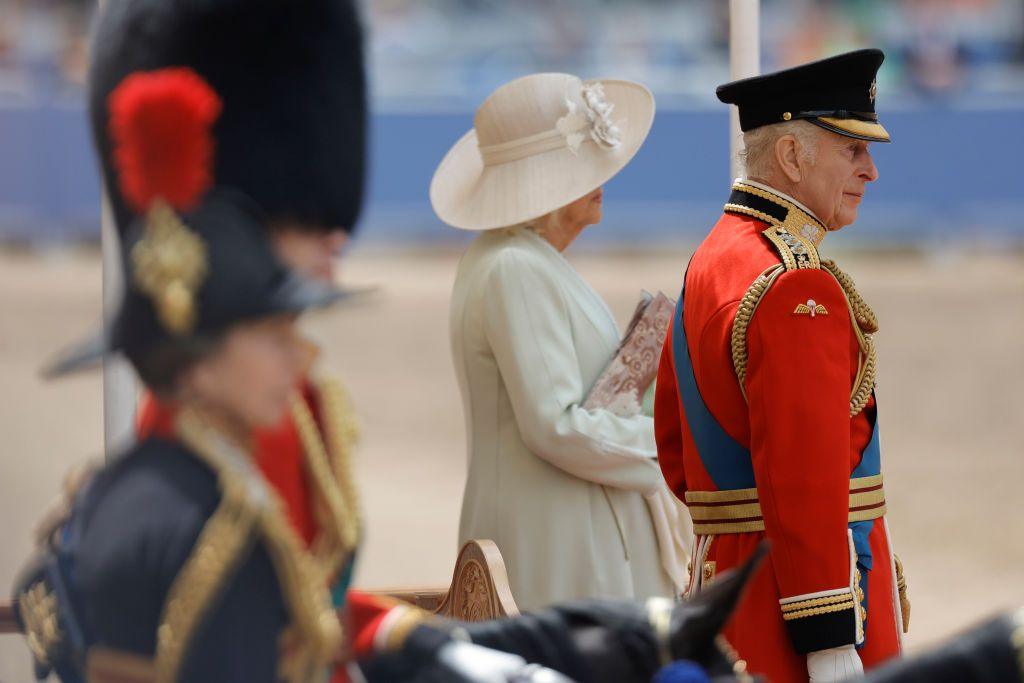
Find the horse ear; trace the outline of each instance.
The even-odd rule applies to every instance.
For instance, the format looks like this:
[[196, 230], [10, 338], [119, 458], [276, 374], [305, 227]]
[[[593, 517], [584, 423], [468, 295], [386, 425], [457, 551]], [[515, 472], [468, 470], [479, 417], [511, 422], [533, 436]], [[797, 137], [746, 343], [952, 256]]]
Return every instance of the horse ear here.
[[674, 611], [672, 629], [672, 655], [678, 659], [690, 659], [700, 662], [713, 650], [716, 637], [721, 631], [732, 614], [753, 574], [769, 551], [769, 541], [762, 541], [748, 560], [741, 566], [718, 576], [711, 585], [701, 590], [696, 596], [682, 604]]

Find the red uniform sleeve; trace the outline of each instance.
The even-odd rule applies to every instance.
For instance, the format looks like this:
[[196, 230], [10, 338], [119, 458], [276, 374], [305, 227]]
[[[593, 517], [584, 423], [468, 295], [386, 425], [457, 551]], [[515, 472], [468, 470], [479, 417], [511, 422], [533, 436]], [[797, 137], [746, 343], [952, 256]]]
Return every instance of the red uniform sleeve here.
[[683, 418], [680, 412], [677, 382], [672, 354], [672, 330], [670, 326], [661, 354], [655, 392], [654, 417], [654, 425], [659, 465], [669, 488], [679, 500], [683, 500], [686, 489], [683, 462], [683, 441], [681, 425]]
[[850, 355], [851, 321], [844, 295], [835, 280], [826, 271], [809, 269], [785, 272], [764, 295], [748, 327], [748, 368], [745, 385], [749, 406], [752, 463], [767, 536], [772, 542], [771, 558], [781, 598], [780, 607], [795, 649], [802, 653], [855, 643], [862, 638], [854, 591], [848, 523], [850, 461]]
[[351, 590], [347, 594], [343, 620], [348, 638], [351, 657], [358, 660], [365, 660], [379, 653], [397, 650], [402, 646], [406, 637], [413, 628], [431, 618], [430, 614], [416, 607], [392, 598]]

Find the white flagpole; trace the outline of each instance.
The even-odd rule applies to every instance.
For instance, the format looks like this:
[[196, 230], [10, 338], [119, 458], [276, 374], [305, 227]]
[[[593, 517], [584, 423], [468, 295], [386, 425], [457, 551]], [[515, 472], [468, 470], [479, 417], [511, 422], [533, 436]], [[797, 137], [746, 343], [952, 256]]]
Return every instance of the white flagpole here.
[[[103, 364], [104, 451], [108, 459], [133, 442], [137, 390], [134, 375], [126, 361], [121, 358], [105, 358]], [[101, 187], [101, 236], [103, 319], [105, 325], [112, 321], [119, 306], [123, 290], [123, 275], [120, 256], [120, 240], [111, 215], [105, 187]], [[98, 0], [98, 11], [102, 11], [108, 0]]]
[[[759, 34], [760, 0], [729, 0], [729, 13], [730, 31], [729, 42], [730, 64], [730, 81], [760, 75], [760, 43]], [[739, 125], [737, 107], [730, 106], [730, 167], [732, 179], [742, 176], [742, 165], [739, 158], [739, 152], [743, 149], [742, 134]]]
[[[117, 452], [131, 444], [134, 437], [134, 423], [136, 400], [136, 386], [133, 373], [126, 361], [121, 358], [106, 358], [103, 364], [104, 448], [107, 458], [113, 457]], [[106, 324], [111, 322], [118, 308], [123, 290], [123, 275], [121, 266], [119, 237], [115, 228], [104, 190], [101, 214], [101, 242], [103, 265], [103, 318]]]

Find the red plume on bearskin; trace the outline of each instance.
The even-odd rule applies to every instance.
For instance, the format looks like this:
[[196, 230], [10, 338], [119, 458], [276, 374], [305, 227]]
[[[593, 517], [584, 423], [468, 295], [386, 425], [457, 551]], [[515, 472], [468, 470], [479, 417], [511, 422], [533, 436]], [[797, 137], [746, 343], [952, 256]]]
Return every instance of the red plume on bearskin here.
[[213, 182], [212, 171], [214, 141], [211, 128], [221, 111], [221, 100], [210, 85], [190, 68], [167, 68], [155, 71], [134, 73], [125, 78], [110, 95], [108, 102], [113, 153], [122, 193], [130, 205], [140, 213], [145, 213], [156, 199], [162, 199], [180, 212], [193, 208]]

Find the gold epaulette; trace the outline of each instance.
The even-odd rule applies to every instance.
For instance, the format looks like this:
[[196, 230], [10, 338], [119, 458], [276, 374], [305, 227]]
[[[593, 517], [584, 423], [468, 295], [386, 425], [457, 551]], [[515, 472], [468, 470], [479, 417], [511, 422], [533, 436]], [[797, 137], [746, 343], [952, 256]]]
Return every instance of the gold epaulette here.
[[783, 227], [774, 225], [761, 232], [775, 247], [779, 254], [785, 270], [809, 269], [819, 269], [821, 266], [816, 247], [808, 240], [790, 232]]

